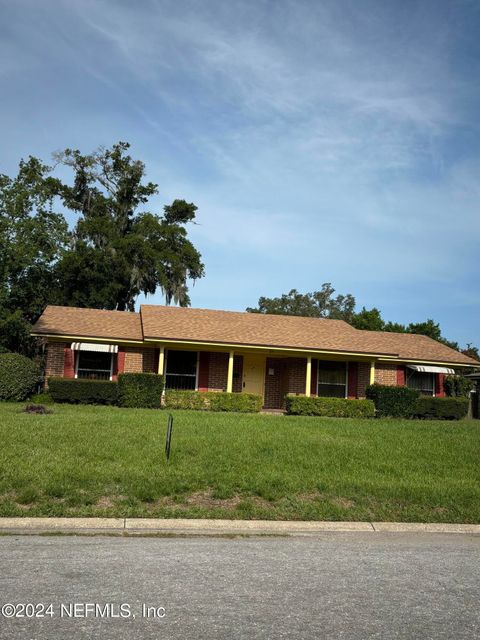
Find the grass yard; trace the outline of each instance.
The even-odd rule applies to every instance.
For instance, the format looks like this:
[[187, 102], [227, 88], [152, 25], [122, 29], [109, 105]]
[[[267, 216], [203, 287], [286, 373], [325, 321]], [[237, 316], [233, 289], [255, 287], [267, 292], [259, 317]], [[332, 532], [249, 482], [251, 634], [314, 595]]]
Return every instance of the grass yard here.
[[175, 411], [171, 461], [167, 464], [164, 453], [167, 413], [153, 410], [133, 410], [104, 407], [54, 405], [52, 415], [29, 415], [22, 412], [23, 404], [0, 403], [0, 516], [121, 516], [355, 520], [480, 522], [480, 421], [444, 422], [308, 418], [261, 415], [223, 414]]

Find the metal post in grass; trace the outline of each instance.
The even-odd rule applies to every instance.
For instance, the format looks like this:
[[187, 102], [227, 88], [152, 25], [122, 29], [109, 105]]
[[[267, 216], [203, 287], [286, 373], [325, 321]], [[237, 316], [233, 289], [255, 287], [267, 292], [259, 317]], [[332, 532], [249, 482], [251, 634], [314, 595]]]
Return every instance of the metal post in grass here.
[[173, 425], [173, 418], [172, 414], [169, 414], [168, 419], [167, 427], [166, 440], [165, 452], [167, 460], [169, 460], [170, 454], [171, 444], [171, 440]]

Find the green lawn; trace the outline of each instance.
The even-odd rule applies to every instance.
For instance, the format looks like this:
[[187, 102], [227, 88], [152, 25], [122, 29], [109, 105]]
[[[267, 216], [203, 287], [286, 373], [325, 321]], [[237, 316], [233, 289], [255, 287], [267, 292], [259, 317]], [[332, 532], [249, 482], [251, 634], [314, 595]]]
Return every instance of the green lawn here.
[[0, 516], [127, 516], [297, 519], [480, 522], [480, 421], [444, 422], [307, 418], [264, 415], [221, 414], [175, 411], [171, 461], [167, 464], [164, 453], [167, 413], [153, 410], [132, 410], [103, 407], [54, 405], [52, 415], [39, 416], [22, 413], [23, 404], [0, 403]]

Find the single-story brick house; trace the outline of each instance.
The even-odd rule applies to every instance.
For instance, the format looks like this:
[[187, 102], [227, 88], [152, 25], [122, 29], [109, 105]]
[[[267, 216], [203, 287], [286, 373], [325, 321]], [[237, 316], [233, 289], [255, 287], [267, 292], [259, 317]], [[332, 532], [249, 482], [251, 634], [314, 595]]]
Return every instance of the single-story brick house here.
[[406, 385], [429, 395], [444, 396], [444, 376], [459, 369], [479, 366], [477, 361], [426, 336], [357, 330], [344, 321], [336, 320], [148, 305], [143, 305], [138, 313], [67, 307], [48, 306], [33, 328], [32, 335], [44, 337], [46, 345], [46, 375], [73, 378], [115, 379], [122, 372], [146, 372], [165, 374], [166, 388], [257, 393], [263, 395], [265, 408], [281, 408], [286, 393], [353, 398], [364, 398], [367, 385], [374, 382], [390, 385]]

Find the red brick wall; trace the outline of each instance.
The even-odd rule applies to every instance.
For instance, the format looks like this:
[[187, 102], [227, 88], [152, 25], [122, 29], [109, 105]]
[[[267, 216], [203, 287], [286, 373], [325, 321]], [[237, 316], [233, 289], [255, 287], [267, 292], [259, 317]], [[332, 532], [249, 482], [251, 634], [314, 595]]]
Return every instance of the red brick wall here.
[[404, 365], [397, 365], [397, 371], [396, 382], [397, 386], [405, 386], [406, 382], [406, 369]]
[[[305, 394], [306, 371], [306, 358], [266, 358], [266, 367], [264, 403], [265, 408], [283, 408], [285, 395], [289, 393], [294, 394]], [[312, 388], [316, 383], [316, 368], [315, 371], [315, 379], [313, 379], [313, 365], [312, 367]], [[269, 369], [273, 369], [273, 375], [269, 375]]]
[[233, 376], [233, 380], [232, 391], [237, 393], [242, 391], [243, 381], [243, 356], [239, 355], [234, 355]]
[[[265, 387], [264, 396], [264, 404], [265, 408], [282, 408], [284, 401], [284, 397], [287, 392], [287, 375], [288, 359], [274, 358], [266, 358], [266, 365]], [[273, 374], [269, 375], [269, 370], [273, 370]]]
[[226, 391], [228, 371], [228, 361], [229, 357], [228, 353], [215, 352], [211, 352], [209, 356], [208, 387], [209, 391]]
[[318, 380], [318, 360], [314, 359], [312, 359], [311, 372], [311, 385], [310, 392], [311, 396], [316, 396], [317, 394], [318, 388], [317, 384]]
[[388, 363], [376, 363], [375, 368], [375, 383], [383, 385], [392, 386], [397, 386], [397, 365]]
[[287, 358], [288, 365], [287, 370], [287, 388], [286, 393], [299, 394], [305, 394], [306, 370], [307, 358]]
[[47, 344], [46, 349], [45, 376], [45, 385], [48, 386], [48, 377], [63, 377], [64, 373], [65, 353], [66, 343], [60, 342], [52, 342]]
[[370, 362], [359, 362], [358, 365], [357, 391], [358, 398], [365, 398], [366, 388], [369, 384], [370, 374]]
[[198, 390], [204, 392], [208, 391], [209, 368], [210, 354], [209, 352], [200, 352], [199, 355], [198, 385]]
[[134, 347], [128, 346], [125, 347], [124, 368], [124, 372], [130, 372], [137, 373], [141, 372], [152, 373], [156, 373], [155, 366], [155, 348]]

